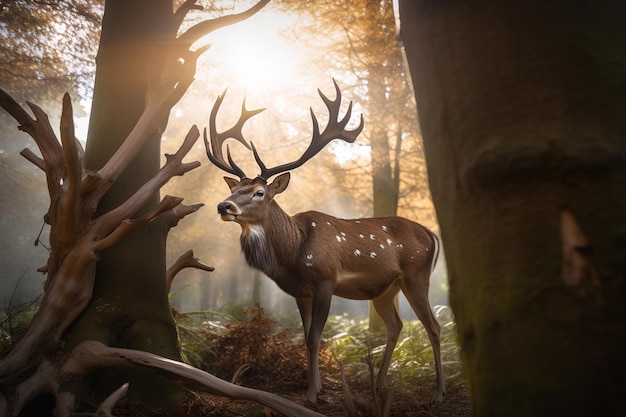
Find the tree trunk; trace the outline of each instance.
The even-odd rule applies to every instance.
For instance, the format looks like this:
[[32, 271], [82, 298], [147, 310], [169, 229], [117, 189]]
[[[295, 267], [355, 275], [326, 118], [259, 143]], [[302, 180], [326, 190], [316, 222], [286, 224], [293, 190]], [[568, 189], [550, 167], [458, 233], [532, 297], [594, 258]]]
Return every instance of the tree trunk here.
[[[389, 140], [388, 112], [381, 110], [391, 106], [386, 91], [389, 67], [380, 65], [372, 66], [368, 69], [367, 85], [368, 83], [370, 105], [368, 109], [370, 126], [374, 127], [369, 134], [371, 154], [373, 198], [373, 217], [396, 216], [397, 212], [399, 188], [399, 178], [396, 171], [392, 170]], [[378, 29], [387, 28], [392, 28], [394, 24], [392, 12], [381, 16], [381, 8], [391, 8], [390, 0], [386, 0], [384, 5], [377, 2], [365, 2], [369, 15], [382, 17], [374, 20], [378, 22]], [[373, 304], [370, 300], [368, 304], [369, 316], [369, 329], [374, 332], [385, 332], [384, 322], [375, 309]], [[379, 38], [377, 34], [373, 34], [370, 42], [376, 42]], [[393, 301], [398, 309], [398, 295]], [[386, 16], [388, 18], [383, 21], [382, 16]]]
[[[70, 338], [70, 348], [85, 340], [99, 341], [107, 345], [142, 350], [180, 361], [176, 326], [170, 312], [166, 276], [166, 229], [156, 221], [141, 225], [129, 233], [115, 246], [103, 252], [97, 265], [95, 285], [91, 302], [77, 322]], [[97, 63], [97, 70], [85, 158], [86, 169], [98, 170], [105, 164], [124, 141], [144, 110], [147, 84], [150, 70], [160, 74], [166, 62], [168, 47], [174, 35], [168, 28], [173, 25], [172, 0], [107, 0]], [[101, 201], [95, 216], [109, 211], [124, 202], [145, 183], [159, 171], [161, 156], [160, 147], [161, 135], [157, 134], [148, 140], [141, 151]], [[119, 371], [113, 369], [102, 374], [102, 393], [106, 395], [130, 379], [129, 396], [131, 400], [139, 398], [151, 403], [150, 407], [169, 403], [169, 391], [151, 377], [131, 376], [127, 370]], [[157, 190], [148, 203], [136, 216], [142, 215], [157, 205], [160, 198]], [[163, 130], [167, 121], [167, 115], [161, 124]]]
[[[393, 176], [391, 167], [390, 156], [390, 150], [388, 136], [388, 132], [383, 122], [375, 123], [377, 127], [370, 134], [372, 169], [373, 203], [373, 217], [395, 216], [397, 214], [398, 192], [398, 178]], [[386, 330], [383, 320], [377, 312], [372, 301], [368, 301], [369, 323], [369, 329], [373, 332], [382, 333]], [[384, 94], [382, 100], [375, 100], [377, 96], [371, 92], [370, 97], [374, 103], [381, 103], [384, 107]], [[394, 302], [398, 310], [398, 297], [396, 294]], [[370, 85], [378, 83], [372, 81], [370, 77]], [[383, 87], [379, 83], [378, 86]]]
[[431, 188], [445, 246], [450, 284], [450, 299], [456, 320], [475, 416], [616, 415], [626, 409], [626, 297], [624, 245], [626, 241], [626, 172], [626, 30], [626, 6], [623, 2], [553, 1], [503, 2], [499, 1], [447, 2], [428, 0], [400, 1], [401, 33], [414, 83], [425, 146]]

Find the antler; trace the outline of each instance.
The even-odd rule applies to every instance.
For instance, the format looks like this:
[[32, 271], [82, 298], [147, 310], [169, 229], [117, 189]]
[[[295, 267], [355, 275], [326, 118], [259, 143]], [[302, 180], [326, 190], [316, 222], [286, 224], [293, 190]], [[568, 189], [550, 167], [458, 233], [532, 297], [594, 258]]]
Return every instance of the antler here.
[[232, 159], [228, 145], [227, 146], [227, 155], [228, 163], [224, 158], [222, 150], [223, 144], [228, 138], [233, 138], [243, 144], [246, 148], [250, 149], [250, 147], [244, 138], [242, 133], [242, 129], [245, 122], [253, 116], [261, 112], [266, 109], [247, 110], [245, 104], [245, 97], [242, 106], [241, 115], [237, 123], [232, 128], [218, 134], [216, 126], [216, 115], [227, 91], [226, 89], [217, 99], [213, 107], [210, 115], [209, 124], [210, 146], [207, 137], [207, 128], [204, 129], [204, 141], [208, 159], [217, 167], [242, 179], [246, 177], [244, 171], [236, 165]]
[[336, 94], [335, 100], [330, 100], [319, 89], [318, 91], [329, 112], [329, 121], [324, 131], [320, 133], [318, 119], [311, 108], [311, 114], [313, 125], [313, 133], [310, 145], [300, 158], [292, 162], [268, 169], [262, 161], [253, 143], [248, 144], [244, 139], [241, 131], [244, 123], [250, 118], [265, 109], [249, 110], [245, 109], [245, 98], [242, 107], [242, 113], [236, 125], [224, 132], [218, 133], [215, 124], [216, 115], [225, 95], [226, 91], [217, 98], [210, 115], [209, 125], [211, 142], [209, 146], [205, 127], [204, 132], [204, 140], [208, 158], [217, 167], [242, 179], [247, 175], [232, 160], [229, 148], [227, 145], [227, 162], [224, 158], [222, 151], [222, 146], [225, 140], [229, 138], [236, 139], [253, 152], [256, 161], [261, 170], [259, 177], [266, 180], [277, 174], [294, 169], [302, 165], [318, 153], [329, 143], [335, 139], [341, 139], [352, 144], [361, 132], [364, 126], [363, 114], [361, 115], [359, 126], [352, 130], [347, 130], [346, 126], [351, 118], [352, 104], [351, 100], [343, 119], [339, 119], [339, 113], [341, 105], [341, 91], [333, 78]]
[[261, 170], [259, 177], [266, 180], [279, 173], [285, 172], [299, 167], [318, 153], [329, 143], [335, 139], [341, 139], [352, 144], [361, 132], [364, 126], [364, 121], [362, 113], [359, 126], [353, 130], [346, 130], [345, 128], [350, 119], [353, 103], [351, 100], [344, 117], [339, 121], [339, 112], [341, 104], [341, 92], [335, 80], [333, 78], [336, 94], [336, 100], [330, 100], [318, 89], [319, 94], [329, 111], [329, 119], [328, 124], [322, 133], [320, 134], [318, 121], [312, 109], [310, 110], [313, 124], [313, 133], [311, 143], [305, 152], [298, 160], [271, 168], [267, 168], [260, 158], [256, 149], [252, 143], [251, 144], [255, 159]]

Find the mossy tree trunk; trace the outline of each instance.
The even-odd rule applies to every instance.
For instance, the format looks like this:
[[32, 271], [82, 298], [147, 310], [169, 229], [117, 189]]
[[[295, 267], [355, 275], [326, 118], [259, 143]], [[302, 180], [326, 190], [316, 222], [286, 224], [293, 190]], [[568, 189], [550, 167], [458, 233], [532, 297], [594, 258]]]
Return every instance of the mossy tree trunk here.
[[400, 1], [401, 32], [415, 88], [425, 147], [431, 188], [446, 250], [450, 287], [450, 299], [455, 315], [475, 416], [616, 415], [626, 409], [626, 256], [626, 171], [626, 5], [622, 2], [558, 1], [503, 2], [495, 0], [467, 2], [445, 2], [429, 0]]

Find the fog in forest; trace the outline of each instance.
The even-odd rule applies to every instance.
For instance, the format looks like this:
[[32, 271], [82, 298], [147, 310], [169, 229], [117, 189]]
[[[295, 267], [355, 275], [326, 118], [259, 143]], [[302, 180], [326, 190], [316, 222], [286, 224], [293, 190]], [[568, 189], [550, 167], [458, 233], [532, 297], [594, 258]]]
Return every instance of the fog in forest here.
[[[334, 99], [333, 77], [343, 93], [343, 113], [351, 99], [354, 103], [351, 127], [355, 127], [362, 112], [365, 119], [365, 130], [354, 144], [333, 143], [302, 167], [293, 171], [290, 186], [275, 199], [288, 214], [314, 209], [345, 218], [372, 216], [373, 210], [371, 141], [381, 140], [387, 145], [390, 170], [400, 175], [397, 213], [438, 231], [427, 185], [427, 177], [413, 100], [390, 18], [381, 16], [370, 21], [350, 21], [349, 5], [337, 12], [333, 20], [324, 12], [314, 13], [288, 1], [268, 6], [248, 21], [217, 31], [201, 41], [213, 45], [199, 60], [195, 83], [172, 112], [162, 145], [162, 153], [175, 153], [190, 125], [197, 124], [201, 130], [207, 126], [209, 114], [217, 96], [228, 89], [217, 120], [218, 129], [225, 130], [237, 121], [244, 96], [248, 109], [267, 108], [246, 124], [244, 136], [254, 143], [265, 163], [272, 166], [291, 161], [299, 157], [309, 143], [312, 129], [310, 106], [324, 127], [328, 116], [317, 89]], [[186, 204], [205, 203], [204, 208], [182, 220], [168, 235], [168, 265], [189, 249], [204, 263], [216, 268], [212, 273], [186, 268], [175, 278], [171, 293], [171, 304], [180, 311], [223, 309], [230, 303], [250, 303], [257, 300], [267, 310], [283, 312], [296, 311], [295, 301], [280, 291], [271, 280], [247, 267], [239, 246], [240, 227], [234, 222], [222, 222], [216, 212], [216, 205], [231, 193], [222, 178], [225, 174], [208, 162], [201, 139], [185, 160], [202, 162], [201, 168], [173, 180], [162, 189], [161, 195], [170, 194], [183, 197]], [[44, 173], [19, 155], [24, 147], [39, 153], [32, 139], [17, 129], [15, 122], [2, 112], [0, 116], [0, 302], [5, 309], [36, 300], [40, 295], [45, 277], [36, 270], [44, 265], [48, 256], [47, 227], [43, 227], [43, 217], [49, 204]], [[58, 128], [62, 93], [52, 88], [47, 92], [26, 88], [4, 72], [0, 78], [0, 86], [19, 100], [36, 102], [50, 115], [53, 127]], [[76, 105], [77, 138], [85, 143], [91, 89], [77, 81], [70, 93]], [[447, 285], [444, 260], [442, 255], [431, 279], [431, 304], [447, 304]], [[258, 170], [250, 151], [231, 140], [233, 159], [251, 176]], [[358, 317], [367, 314], [367, 302], [335, 299], [331, 314], [351, 313]], [[236, 8], [225, 2], [225, 14], [245, 8], [247, 2], [238, 2]], [[413, 313], [401, 299], [401, 314], [406, 317]], [[380, 26], [387, 29], [388, 39], [380, 39]], [[367, 46], [359, 45], [368, 35], [373, 37]], [[93, 69], [86, 68], [87, 80], [93, 76]]]

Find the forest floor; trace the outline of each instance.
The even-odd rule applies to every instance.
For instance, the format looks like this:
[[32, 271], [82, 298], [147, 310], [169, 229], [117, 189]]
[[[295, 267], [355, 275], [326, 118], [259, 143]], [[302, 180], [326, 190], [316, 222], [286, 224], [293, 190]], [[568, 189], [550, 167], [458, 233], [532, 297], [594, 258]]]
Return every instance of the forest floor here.
[[[303, 389], [273, 391], [277, 394], [316, 411], [326, 416], [343, 417], [354, 417], [358, 416], [369, 417], [472, 417], [468, 392], [464, 384], [458, 384], [447, 388], [447, 392], [441, 405], [433, 405], [430, 401], [434, 392], [434, 387], [417, 387], [414, 393], [391, 392], [391, 396], [387, 412], [382, 404], [377, 404], [381, 409], [372, 410], [371, 403], [364, 399], [371, 398], [371, 390], [366, 387], [351, 387], [353, 397], [357, 395], [366, 401], [352, 409], [347, 405], [341, 382], [331, 385], [326, 385], [318, 400], [318, 404], [314, 407], [306, 400]], [[275, 417], [280, 415], [272, 410], [254, 403], [243, 401], [238, 401], [217, 397], [201, 395], [189, 403], [191, 413], [185, 415], [234, 417], [238, 416], [260, 416]]]
[[[265, 316], [262, 307], [246, 308], [238, 319], [218, 317], [179, 315], [177, 319], [187, 362], [212, 374], [240, 385], [274, 393], [327, 416], [346, 417], [470, 417], [472, 413], [466, 382], [463, 376], [456, 339], [454, 323], [448, 312], [440, 310], [438, 319], [442, 326], [442, 358], [447, 392], [441, 405], [432, 404], [431, 399], [435, 390], [435, 375], [431, 349], [420, 321], [406, 322], [392, 360], [388, 377], [389, 387], [383, 392], [373, 392], [372, 387], [376, 369], [375, 362], [381, 358], [385, 336], [369, 334], [366, 326], [340, 317], [329, 319], [320, 356], [320, 371], [323, 389], [315, 406], [309, 403], [305, 397], [306, 383], [306, 349], [299, 331], [283, 327]], [[180, 413], [159, 414], [170, 417], [194, 416], [255, 417], [276, 417], [281, 415], [272, 410], [256, 403], [219, 397], [202, 393], [192, 393]], [[120, 417], [138, 417], [142, 414], [131, 412], [121, 404], [113, 414]]]
[[[433, 383], [416, 387], [413, 393], [402, 390], [391, 390], [388, 402], [383, 399], [373, 403], [371, 388], [357, 383], [353, 380], [347, 381], [354, 406], [348, 405], [341, 381], [325, 378], [324, 392], [318, 397], [318, 403], [314, 406], [308, 402], [305, 396], [305, 381], [292, 387], [272, 385], [267, 381], [257, 384], [245, 384], [247, 386], [268, 391], [330, 417], [471, 417], [472, 415], [468, 392], [465, 384], [461, 380], [446, 387], [447, 391], [442, 404], [436, 405], [430, 402], [435, 388]], [[154, 417], [210, 416], [215, 417], [278, 417], [283, 415], [257, 403], [220, 397], [202, 393], [193, 393], [178, 413], [166, 412], [150, 415]], [[131, 412], [123, 405], [112, 412], [117, 417], [146, 417], [146, 414]]]

